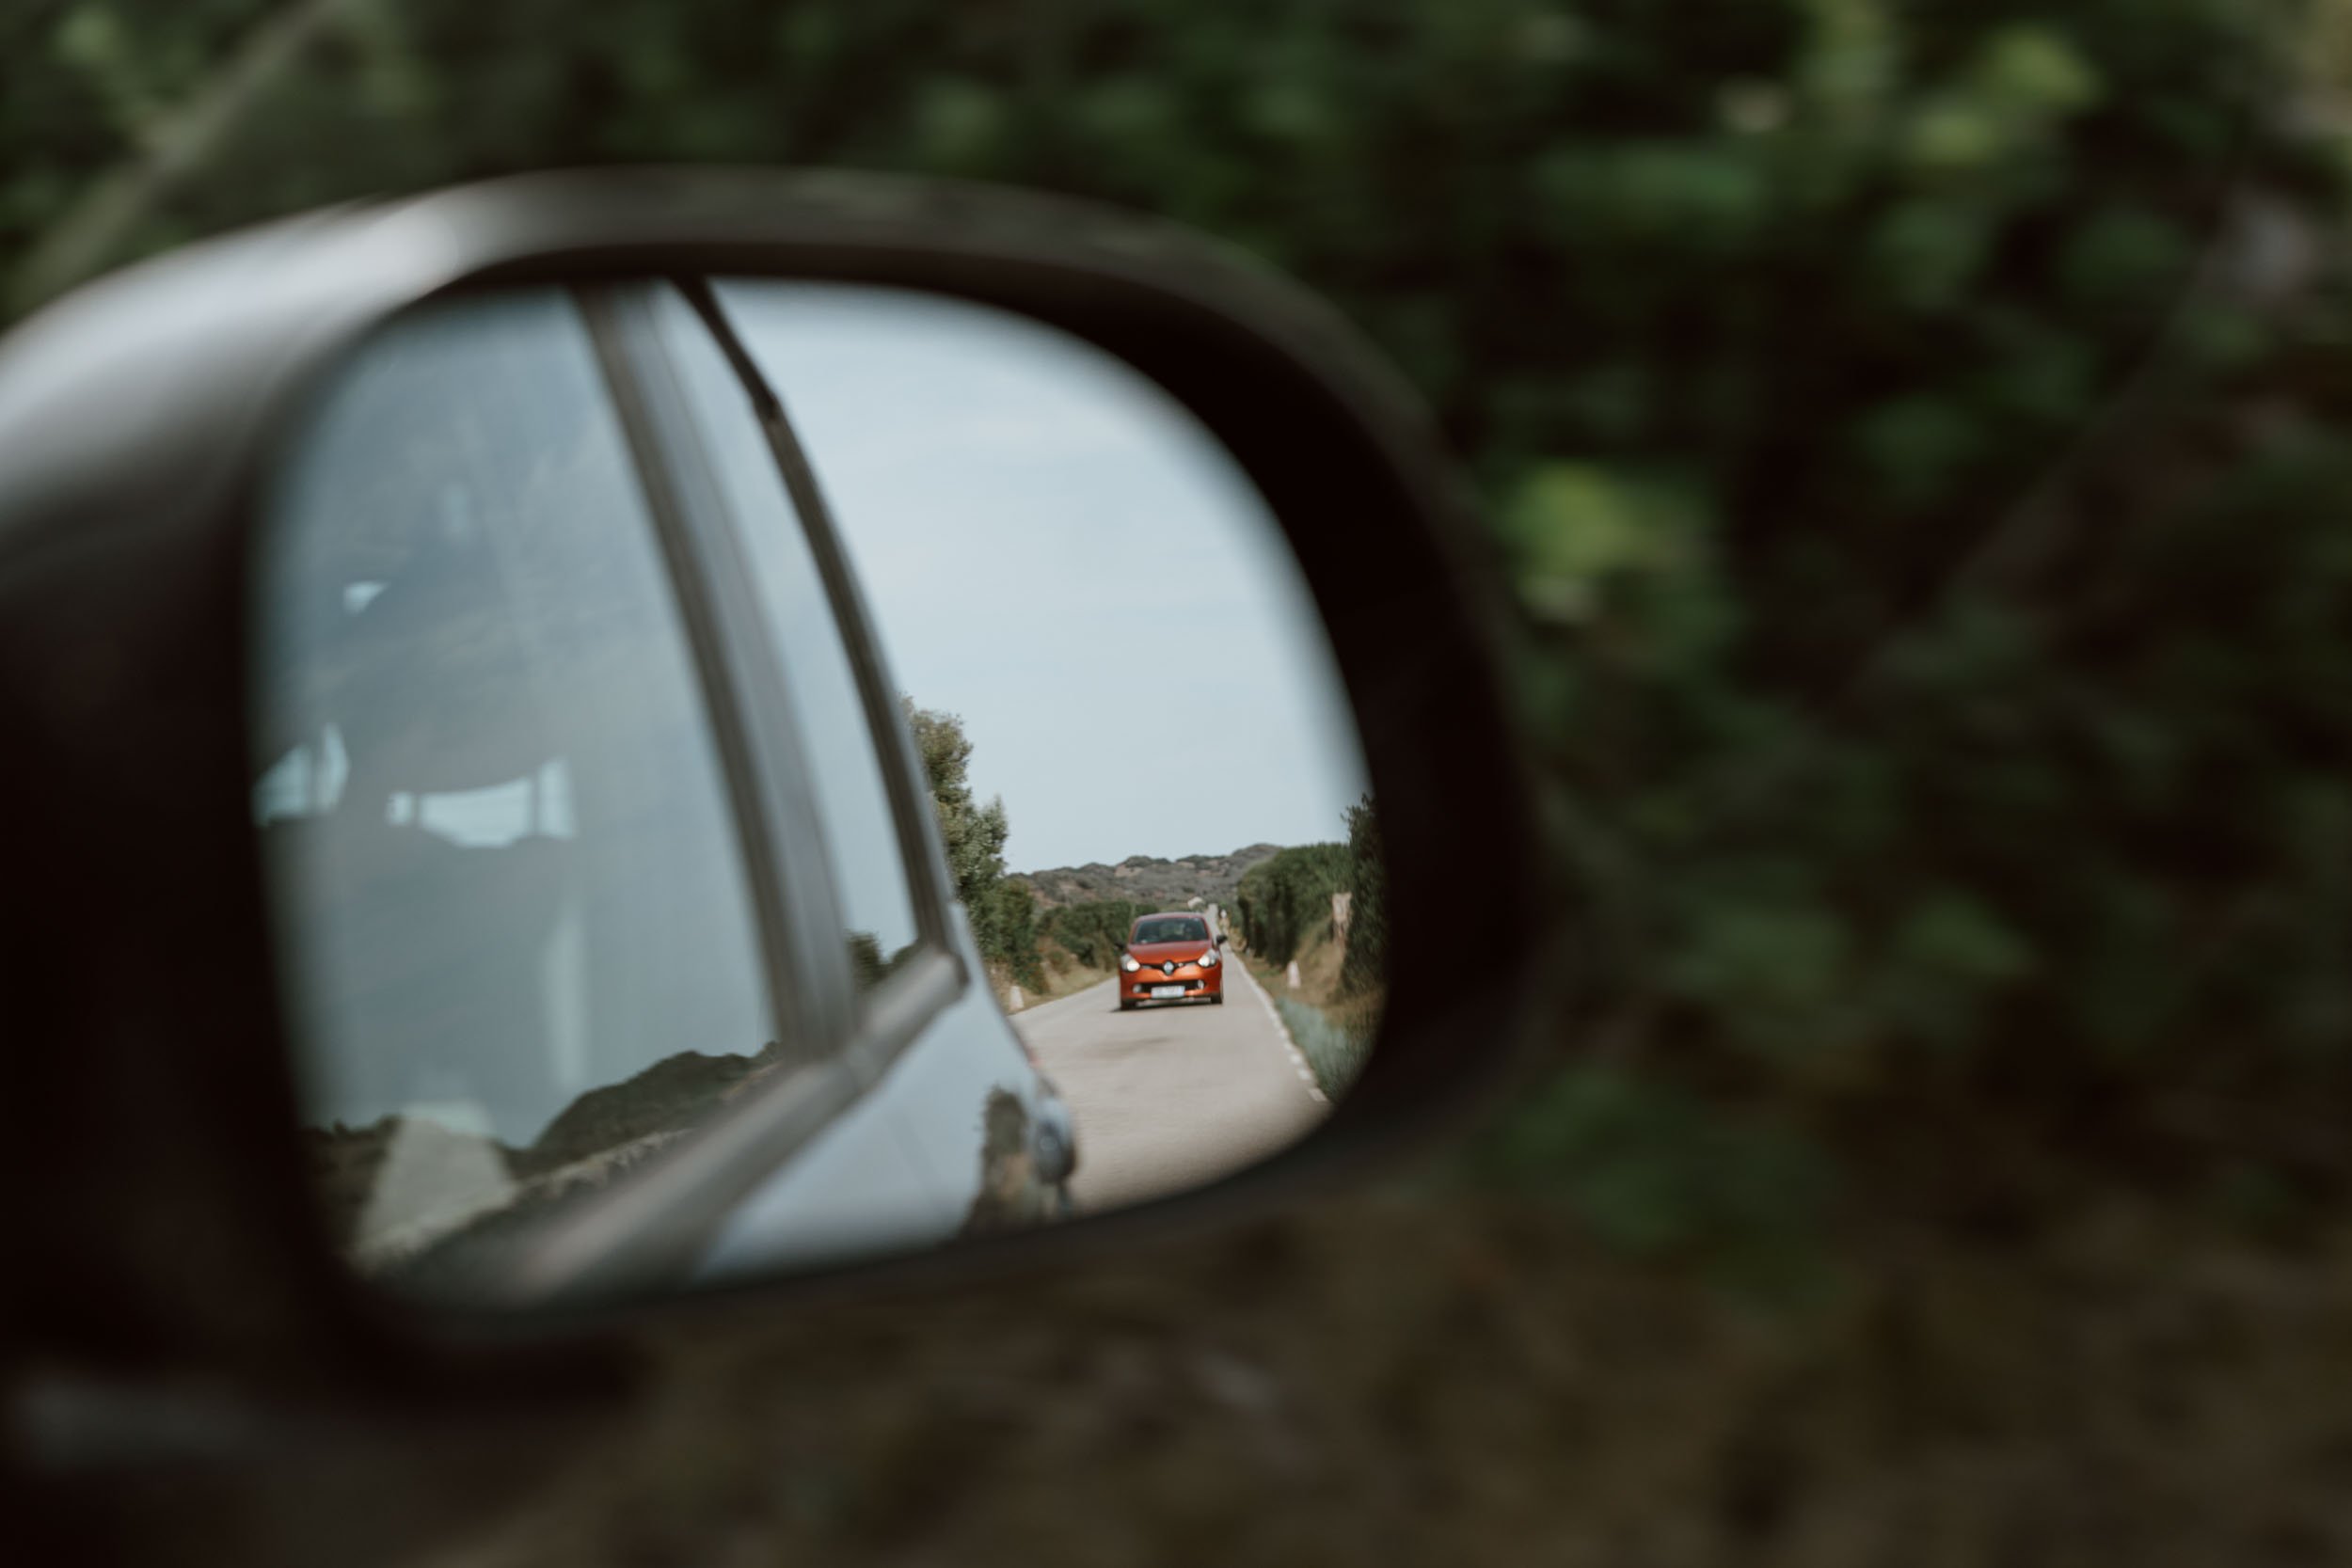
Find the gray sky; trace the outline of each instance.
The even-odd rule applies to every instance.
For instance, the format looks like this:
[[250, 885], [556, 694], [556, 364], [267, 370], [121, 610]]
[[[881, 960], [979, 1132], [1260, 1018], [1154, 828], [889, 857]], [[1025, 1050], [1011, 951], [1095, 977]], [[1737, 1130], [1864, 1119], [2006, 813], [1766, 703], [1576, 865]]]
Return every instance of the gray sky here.
[[1359, 746], [1327, 647], [1287, 544], [1247, 479], [1188, 414], [1120, 361], [1028, 319], [937, 297], [862, 286], [755, 282], [723, 287], [722, 295], [750, 350], [787, 404], [853, 556], [899, 688], [924, 706], [960, 714], [975, 747], [969, 777], [981, 799], [1001, 794], [1011, 820], [1006, 864], [1016, 871], [1148, 855], [1221, 853], [1253, 842], [1299, 843], [1343, 837], [1341, 812], [1364, 790]]

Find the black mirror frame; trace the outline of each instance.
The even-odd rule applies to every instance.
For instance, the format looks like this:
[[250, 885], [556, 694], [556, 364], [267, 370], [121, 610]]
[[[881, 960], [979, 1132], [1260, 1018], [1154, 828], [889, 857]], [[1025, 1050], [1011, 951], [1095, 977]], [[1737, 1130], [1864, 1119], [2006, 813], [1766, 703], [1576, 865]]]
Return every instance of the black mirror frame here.
[[[304, 1182], [258, 855], [246, 815], [246, 632], [256, 499], [310, 390], [366, 332], [403, 309], [454, 288], [594, 277], [723, 274], [895, 284], [1009, 309], [1086, 338], [1155, 379], [1232, 451], [1292, 537], [1354, 704], [1385, 832], [1397, 968], [1381, 1038], [1363, 1075], [1318, 1132], [1278, 1158], [1200, 1191], [1060, 1227], [752, 1288], [756, 1296], [916, 1281], [1091, 1251], [1258, 1210], [1270, 1200], [1365, 1168], [1470, 1106], [1531, 1032], [1541, 973], [1554, 952], [1531, 770], [1507, 721], [1502, 633], [1512, 612], [1463, 493], [1418, 402], [1328, 308], [1200, 236], [1111, 211], [1018, 192], [850, 174], [694, 167], [532, 174], [306, 217], [162, 258], [68, 296], [0, 343], [0, 728], [27, 766], [0, 769], [0, 814], [38, 823], [0, 929], [24, 961], [14, 1037], [91, 1043], [36, 1062], [17, 1091], [55, 1108], [9, 1190], [21, 1278], [44, 1281], [21, 1316], [28, 1342], [61, 1363], [199, 1366], [346, 1400], [414, 1404], [600, 1397], [616, 1384], [615, 1331], [670, 1305], [524, 1323], [427, 1318], [357, 1285], [328, 1254]], [[176, 1241], [147, 1233], [156, 1204], [183, 1228]], [[126, 348], [128, 322], [155, 329]]]

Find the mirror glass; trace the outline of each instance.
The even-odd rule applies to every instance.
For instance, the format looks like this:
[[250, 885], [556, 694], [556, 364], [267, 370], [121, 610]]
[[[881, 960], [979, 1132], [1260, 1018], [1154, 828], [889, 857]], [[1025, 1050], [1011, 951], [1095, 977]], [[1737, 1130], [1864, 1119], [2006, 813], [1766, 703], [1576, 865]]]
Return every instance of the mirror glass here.
[[738, 1282], [1079, 1217], [1195, 1189], [1289, 1148], [1345, 1093], [1376, 1033], [1387, 964], [1378, 832], [1347, 698], [1289, 543], [1243, 472], [1191, 415], [1126, 364], [1058, 329], [973, 302], [865, 285], [724, 277], [507, 289], [447, 298], [396, 318], [330, 377], [275, 480], [257, 558], [252, 803], [271, 891], [307, 1154], [330, 1238], [359, 1272], [403, 1292], [488, 1308]]

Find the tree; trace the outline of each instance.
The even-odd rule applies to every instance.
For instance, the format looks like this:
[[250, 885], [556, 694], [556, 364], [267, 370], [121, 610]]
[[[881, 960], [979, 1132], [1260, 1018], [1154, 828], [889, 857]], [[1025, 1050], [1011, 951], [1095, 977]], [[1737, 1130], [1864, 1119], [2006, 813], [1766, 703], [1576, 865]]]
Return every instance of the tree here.
[[967, 767], [973, 748], [959, 716], [921, 708], [909, 697], [901, 697], [937, 816], [957, 895], [971, 919], [976, 941], [984, 958], [1003, 968], [1016, 982], [1033, 987], [1044, 983], [1037, 948], [1034, 896], [1025, 879], [1006, 878], [1002, 853], [1009, 825], [1001, 797], [979, 805], [968, 784]]
[[967, 780], [967, 766], [973, 748], [959, 716], [920, 708], [911, 697], [901, 697], [935, 807], [958, 898], [976, 913], [986, 893], [1005, 875], [1001, 850], [1009, 831], [1002, 798], [977, 804]]

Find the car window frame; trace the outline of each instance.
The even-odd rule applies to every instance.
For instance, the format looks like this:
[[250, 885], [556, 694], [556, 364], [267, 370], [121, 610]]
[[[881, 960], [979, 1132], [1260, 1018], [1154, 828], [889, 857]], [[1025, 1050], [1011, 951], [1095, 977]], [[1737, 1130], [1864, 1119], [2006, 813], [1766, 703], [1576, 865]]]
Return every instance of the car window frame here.
[[[946, 878], [933, 805], [900, 706], [899, 689], [891, 675], [876, 624], [810, 457], [786, 405], [736, 331], [707, 276], [668, 278], [728, 362], [766, 438], [787, 509], [802, 530], [825, 588], [826, 599], [857, 686], [866, 727], [890, 800], [891, 817], [916, 928], [916, 948], [954, 955], [957, 947], [952, 923], [953, 890]], [[877, 998], [891, 989], [895, 974], [874, 992]]]
[[[708, 772], [723, 829], [718, 852], [731, 857], [743, 897], [728, 913], [745, 939], [764, 1036], [816, 1062], [837, 1048], [796, 1004], [808, 992], [807, 971], [783, 944], [791, 926], [770, 907], [783, 886], [760, 873], [763, 859], [753, 851], [765, 823], [745, 804], [760, 775], [743, 751], [749, 736], [725, 680], [713, 677], [725, 667], [717, 621], [697, 590], [705, 574], [688, 559], [693, 547], [678, 510], [675, 490], [649, 462], [646, 429], [631, 409], [632, 382], [619, 372], [600, 338], [588, 290], [554, 279], [457, 286], [426, 293], [376, 320], [320, 370], [319, 380], [350, 370], [418, 316], [467, 298], [543, 295], [561, 306], [565, 329], [587, 357], [588, 383], [611, 422], [612, 452], [622, 483], [635, 487], [637, 505], [626, 522], [650, 547], [654, 575], [649, 591], [673, 611], [664, 638], [679, 657], [702, 732], [710, 746]], [[287, 484], [317, 433], [314, 404], [291, 419], [256, 475], [252, 502], [257, 531], [267, 539], [308, 525], [283, 505]], [[263, 821], [247, 813], [253, 850], [264, 871], [273, 997], [286, 1007], [291, 963], [283, 893], [268, 871]], [[244, 692], [247, 752], [263, 698], [252, 683], [255, 665], [247, 648]], [[269, 767], [281, 764], [286, 754], [316, 749], [332, 723], [297, 738]], [[494, 1293], [511, 1294], [502, 1266], [495, 1259], [479, 1260]], [[304, 1054], [289, 1015], [289, 1063]], [[301, 1117], [290, 1113], [288, 1126], [301, 1126]]]
[[[776, 1026], [811, 1058], [612, 1189], [546, 1221], [501, 1267], [487, 1309], [621, 1300], [688, 1275], [740, 1201], [880, 1083], [890, 1068], [972, 984], [952, 923], [938, 832], [870, 616], [785, 409], [741, 346], [703, 278], [637, 277], [572, 287], [628, 444], [708, 708], [770, 974]], [[711, 333], [769, 445], [788, 511], [807, 537], [852, 669], [886, 787], [917, 929], [914, 952], [881, 985], [858, 994], [831, 852], [794, 715], [791, 682], [752, 581], [742, 527], [719, 480], [708, 425], [688, 393], [656, 300], [664, 288], [680, 293], [700, 329]]]

